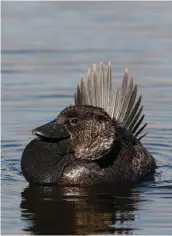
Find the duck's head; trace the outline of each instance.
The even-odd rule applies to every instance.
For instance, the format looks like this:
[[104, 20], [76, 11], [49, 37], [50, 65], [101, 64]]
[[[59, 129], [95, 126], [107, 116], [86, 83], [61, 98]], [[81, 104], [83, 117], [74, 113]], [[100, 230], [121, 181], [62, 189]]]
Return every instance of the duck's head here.
[[54, 142], [65, 139], [69, 139], [68, 148], [67, 153], [74, 153], [75, 158], [79, 160], [87, 160], [89, 161], [98, 159], [106, 154], [110, 149], [113, 143], [115, 136], [115, 126], [114, 122], [108, 114], [101, 108], [88, 105], [74, 105], [66, 108], [58, 115], [56, 119], [44, 125], [33, 130], [33, 133], [40, 138], [46, 141]]

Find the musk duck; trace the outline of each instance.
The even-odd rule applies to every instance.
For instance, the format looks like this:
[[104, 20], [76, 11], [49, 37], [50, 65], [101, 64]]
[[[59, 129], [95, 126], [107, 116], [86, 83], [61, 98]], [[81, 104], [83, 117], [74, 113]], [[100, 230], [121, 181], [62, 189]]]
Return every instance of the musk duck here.
[[104, 66], [101, 62], [98, 74], [95, 63], [93, 66], [93, 72], [88, 71], [86, 86], [82, 78], [76, 90], [75, 97], [75, 104], [66, 108], [52, 121], [35, 129], [31, 132], [37, 137], [29, 143], [24, 150], [21, 160], [21, 166], [22, 172], [27, 181], [32, 184], [39, 184], [43, 185], [48, 184], [75, 185], [114, 184], [119, 185], [132, 184], [144, 179], [148, 176], [152, 175], [156, 168], [156, 164], [155, 160], [142, 144], [141, 141], [146, 134], [141, 134], [147, 124], [143, 124], [144, 114], [142, 114], [143, 106], [141, 103], [143, 97], [138, 95], [138, 90], [137, 85], [132, 78], [128, 79], [128, 70], [125, 71], [121, 87], [116, 90], [112, 84], [112, 70], [111, 63], [109, 63], [107, 73], [104, 72]]

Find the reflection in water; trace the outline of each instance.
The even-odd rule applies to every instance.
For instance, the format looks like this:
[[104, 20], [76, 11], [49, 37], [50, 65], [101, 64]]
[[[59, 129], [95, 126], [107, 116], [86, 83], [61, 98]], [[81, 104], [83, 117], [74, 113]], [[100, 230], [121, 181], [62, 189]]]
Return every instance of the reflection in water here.
[[111, 233], [126, 234], [131, 233], [133, 229], [130, 223], [135, 220], [135, 210], [137, 210], [137, 206], [140, 201], [138, 192], [132, 189], [118, 190], [118, 194], [112, 187], [91, 187], [87, 188], [75, 187], [65, 187], [33, 186], [29, 186], [21, 193], [22, 197], [21, 206], [20, 204], [22, 219], [28, 219], [29, 225], [23, 230], [33, 234], [82, 234], [105, 233]]

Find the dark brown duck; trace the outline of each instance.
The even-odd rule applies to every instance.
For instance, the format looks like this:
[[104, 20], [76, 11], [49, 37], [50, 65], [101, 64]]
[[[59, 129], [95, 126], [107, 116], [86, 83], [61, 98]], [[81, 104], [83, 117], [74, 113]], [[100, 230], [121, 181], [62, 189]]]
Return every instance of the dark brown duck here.
[[33, 134], [38, 137], [33, 140], [26, 146], [21, 159], [21, 164], [22, 172], [27, 181], [31, 183], [44, 184], [86, 185], [113, 183], [114, 184], [128, 184], [137, 182], [152, 174], [155, 171], [156, 165], [155, 161], [151, 154], [141, 145], [141, 139], [147, 134], [141, 134], [147, 124], [143, 124], [144, 115], [142, 113], [141, 96], [137, 97], [137, 86], [132, 78], [128, 80], [128, 72], [126, 68], [121, 88], [115, 90], [112, 85], [112, 77], [111, 64], [109, 63], [106, 77], [105, 75], [103, 64], [101, 62], [99, 75], [94, 64], [93, 69], [93, 77], [88, 70], [87, 86], [86, 87], [82, 78], [75, 94], [75, 105], [66, 108], [51, 122], [33, 130]]

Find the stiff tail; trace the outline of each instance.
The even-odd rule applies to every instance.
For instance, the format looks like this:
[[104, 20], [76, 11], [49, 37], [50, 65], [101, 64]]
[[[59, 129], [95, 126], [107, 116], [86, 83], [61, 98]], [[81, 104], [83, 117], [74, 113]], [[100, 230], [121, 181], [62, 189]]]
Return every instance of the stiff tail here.
[[75, 105], [90, 105], [100, 107], [104, 109], [111, 117], [111, 118], [115, 118], [118, 123], [123, 127], [124, 127], [135, 135], [139, 140], [143, 138], [147, 133], [144, 134], [138, 137], [145, 128], [147, 124], [143, 124], [144, 114], [142, 114], [143, 106], [141, 104], [142, 98], [141, 94], [137, 99], [137, 95], [138, 89], [137, 84], [134, 82], [133, 78], [129, 79], [128, 76], [128, 71], [126, 68], [125, 71], [124, 76], [121, 87], [116, 90], [112, 86], [112, 67], [110, 61], [108, 65], [108, 70], [105, 77], [104, 66], [102, 62], [100, 65], [100, 71], [98, 76], [96, 65], [93, 65], [93, 75], [90, 70], [88, 70], [87, 85], [86, 87], [82, 77], [80, 83], [77, 87], [77, 90], [75, 94]]

